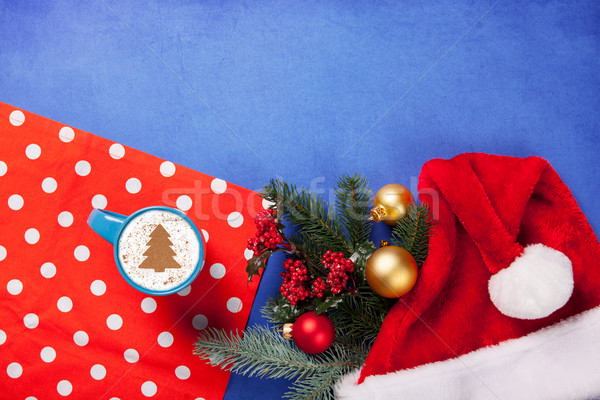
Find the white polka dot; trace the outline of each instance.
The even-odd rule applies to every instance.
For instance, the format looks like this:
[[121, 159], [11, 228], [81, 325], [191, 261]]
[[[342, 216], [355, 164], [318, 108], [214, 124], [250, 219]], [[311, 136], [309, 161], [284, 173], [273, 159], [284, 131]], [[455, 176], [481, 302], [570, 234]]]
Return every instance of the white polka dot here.
[[275, 203], [268, 200], [264, 198], [262, 200], [262, 206], [264, 209], [268, 209], [272, 206], [276, 204]]
[[176, 170], [176, 168], [174, 164], [170, 161], [166, 161], [160, 164], [160, 172], [163, 176], [168, 177], [169, 177], [173, 176]]
[[204, 241], [207, 242], [209, 241], [209, 234], [205, 229], [201, 229], [202, 234], [204, 238]]
[[25, 233], [24, 237], [26, 242], [30, 244], [34, 244], [38, 242], [40, 238], [40, 235], [38, 230], [34, 228], [29, 228]]
[[90, 287], [91, 293], [97, 296], [100, 296], [104, 294], [106, 290], [106, 284], [101, 280], [96, 280], [91, 283]]
[[154, 382], [150, 381], [145, 381], [141, 386], [141, 391], [143, 395], [147, 397], [151, 397], [155, 395], [157, 392], [157, 386]]
[[1, 345], [6, 342], [7, 337], [6, 333], [2, 330], [0, 330], [0, 345]]
[[28, 397], [24, 399], [26, 400], [38, 400], [36, 397], [32, 396], [28, 396]]
[[208, 325], [208, 320], [206, 316], [201, 314], [199, 314], [193, 317], [192, 323], [195, 329], [200, 330], [201, 330], [205, 329]]
[[177, 208], [178, 208], [183, 211], [187, 211], [191, 208], [193, 203], [191, 198], [190, 197], [186, 195], [182, 195], [177, 198], [176, 203]]
[[55, 276], [56, 272], [56, 268], [54, 264], [49, 262], [45, 262], [41, 267], [40, 270], [41, 275], [46, 278], [51, 278]]
[[57, 385], [57, 392], [62, 396], [67, 396], [71, 394], [73, 388], [71, 383], [67, 380], [61, 380]]
[[6, 162], [0, 161], [0, 176], [4, 176], [6, 173], [8, 169]]
[[112, 397], [108, 400], [120, 400], [120, 399], [116, 397]]
[[96, 364], [91, 367], [90, 372], [91, 377], [96, 380], [101, 380], [105, 378], [106, 374], [106, 369], [103, 365], [99, 364]]
[[31, 144], [27, 146], [25, 152], [28, 159], [34, 160], [40, 157], [41, 153], [41, 149], [39, 145], [35, 144]]
[[37, 315], [33, 313], [26, 314], [23, 320], [25, 327], [29, 329], [33, 329], [37, 327], [39, 323], [39, 319]]
[[168, 332], [163, 332], [161, 333], [160, 333], [157, 340], [158, 344], [162, 347], [169, 347], [173, 344], [174, 340], [174, 338], [172, 334]]
[[127, 180], [126, 185], [126, 190], [130, 193], [134, 194], [139, 192], [141, 189], [142, 185], [139, 179], [135, 178], [131, 178]]
[[211, 188], [214, 193], [219, 194], [224, 193], [227, 189], [227, 182], [221, 179], [215, 178], [211, 183]]
[[16, 295], [20, 294], [23, 288], [23, 285], [21, 281], [17, 279], [13, 279], [8, 282], [7, 287], [7, 291], [12, 295]]
[[134, 349], [127, 349], [124, 353], [124, 357], [126, 361], [130, 363], [134, 363], [138, 361], [139, 359], [139, 353]]
[[106, 208], [107, 204], [107, 200], [105, 196], [101, 194], [96, 194], [92, 199], [91, 204], [92, 202], [92, 207], [99, 209], [103, 209]]
[[89, 337], [87, 333], [83, 331], [78, 331], [73, 335], [73, 339], [75, 343], [79, 346], [83, 346], [87, 345], [89, 341]]
[[231, 227], [236, 228], [240, 227], [243, 223], [244, 218], [242, 214], [238, 212], [232, 212], [232, 213], [228, 215], [227, 220], [228, 223]]
[[254, 255], [254, 254], [253, 250], [249, 249], [245, 249], [244, 252], [244, 256], [246, 260], [250, 260]]
[[14, 379], [18, 378], [22, 375], [23, 371], [23, 370], [22, 366], [18, 363], [16, 362], [12, 362], [14, 363], [10, 363], [7, 367], [7, 373], [9, 377]]
[[8, 206], [13, 210], [19, 210], [23, 207], [24, 203], [24, 199], [20, 195], [16, 194], [12, 194], [8, 199]]
[[188, 286], [181, 290], [177, 292], [178, 295], [183, 296], [187, 296], [191, 291], [191, 285], [188, 285]]
[[75, 167], [75, 171], [77, 175], [83, 176], [87, 176], [91, 171], [91, 166], [89, 162], [84, 160], [81, 160], [76, 163]]
[[0, 247], [0, 261], [4, 260], [5, 259], [7, 255], [7, 251], [5, 247], [1, 246]]
[[44, 347], [40, 353], [41, 360], [47, 363], [50, 363], [54, 361], [56, 357], [56, 351], [51, 347]]
[[50, 177], [46, 177], [42, 182], [42, 190], [47, 193], [53, 193], [57, 188], [57, 182], [54, 178]]
[[224, 277], [226, 272], [226, 269], [224, 265], [220, 263], [214, 263], [210, 268], [210, 274], [213, 278], [218, 279], [220, 279]]
[[58, 216], [58, 224], [63, 227], [68, 227], [72, 224], [74, 219], [73, 215], [70, 212], [66, 211], [62, 211]]
[[89, 250], [86, 246], [82, 245], [75, 247], [74, 254], [74, 256], [77, 260], [82, 262], [87, 260], [88, 259], [90, 255], [90, 251]]
[[243, 305], [240, 299], [236, 297], [231, 297], [227, 302], [227, 309], [232, 313], [237, 313], [237, 312], [241, 311]]
[[147, 313], [151, 313], [155, 311], [157, 307], [157, 303], [156, 303], [155, 299], [151, 298], [152, 297], [147, 297], [142, 300], [141, 304], [141, 308], [143, 312]]
[[205, 398], [199, 397], [194, 400], [205, 400]]
[[108, 317], [106, 322], [109, 329], [113, 330], [117, 330], [121, 328], [123, 324], [123, 321], [121, 317], [117, 314], [113, 314]]
[[62, 312], [66, 312], [64, 313], [71, 311], [71, 310], [73, 306], [72, 300], [68, 297], [66, 296], [62, 296], [64, 297], [59, 298], [57, 302], [57, 308]]
[[188, 367], [181, 365], [182, 366], [178, 366], [175, 370], [175, 374], [179, 379], [184, 380], [188, 379], [191, 375], [190, 369]]
[[10, 114], [9, 119], [10, 123], [15, 126], [19, 126], [23, 124], [25, 120], [25, 116], [23, 112], [19, 110], [15, 110]]
[[66, 143], [70, 142], [74, 139], [75, 135], [75, 134], [74, 130], [70, 127], [66, 126], [61, 128], [59, 132], [59, 136], [60, 140]]
[[121, 144], [115, 143], [110, 146], [109, 151], [110, 156], [114, 159], [120, 159], [124, 157], [125, 153], [125, 149]]

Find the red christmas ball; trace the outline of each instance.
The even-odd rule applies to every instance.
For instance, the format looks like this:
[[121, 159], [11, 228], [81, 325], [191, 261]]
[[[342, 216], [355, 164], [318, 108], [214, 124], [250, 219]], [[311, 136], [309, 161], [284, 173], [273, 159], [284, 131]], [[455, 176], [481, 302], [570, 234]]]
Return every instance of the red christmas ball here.
[[315, 354], [320, 353], [328, 349], [335, 339], [335, 329], [331, 320], [324, 314], [316, 315], [316, 312], [307, 312], [298, 318], [291, 328], [291, 334], [292, 338], [298, 347], [306, 353]]

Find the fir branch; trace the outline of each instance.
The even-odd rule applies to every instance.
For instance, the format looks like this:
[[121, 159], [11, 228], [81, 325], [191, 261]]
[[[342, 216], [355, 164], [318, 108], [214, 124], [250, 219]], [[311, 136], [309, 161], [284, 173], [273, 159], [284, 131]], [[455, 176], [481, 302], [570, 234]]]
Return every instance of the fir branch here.
[[340, 360], [345, 360], [345, 362], [331, 366], [327, 372], [323, 373], [309, 375], [303, 378], [298, 378], [292, 386], [290, 391], [284, 394], [283, 398], [295, 400], [333, 400], [335, 396], [334, 388], [337, 381], [341, 376], [361, 367], [364, 363], [368, 352], [368, 349], [351, 346], [336, 341], [328, 351], [322, 354], [328, 357]]
[[422, 204], [418, 206], [412, 205], [408, 207], [407, 213], [395, 226], [392, 231], [392, 236], [390, 240], [394, 245], [402, 247], [408, 251], [414, 258], [419, 269], [428, 256], [429, 246], [429, 240], [435, 222], [427, 205]]
[[372, 224], [367, 219], [372, 199], [372, 193], [365, 178], [355, 173], [353, 176], [343, 175], [338, 181], [336, 192], [336, 215], [347, 235], [352, 248], [354, 252], [359, 244], [368, 241], [371, 232]]
[[335, 400], [335, 394], [334, 390], [335, 386], [335, 383], [340, 375], [338, 371], [333, 370], [324, 374], [314, 375], [302, 380], [298, 380], [291, 386], [291, 390], [287, 392], [283, 395], [283, 398], [293, 400]]
[[298, 190], [295, 185], [290, 185], [281, 180], [272, 180], [264, 189], [263, 197], [269, 201], [276, 203], [278, 212], [282, 218], [287, 220], [298, 232], [303, 234], [303, 245], [308, 241], [312, 241], [322, 255], [326, 250], [341, 251], [351, 255], [351, 249], [337, 219], [328, 212], [326, 204], [319, 196], [315, 196], [304, 188]]
[[296, 347], [292, 341], [287, 340], [280, 334], [262, 326], [256, 325], [245, 330], [243, 338], [238, 332], [228, 332], [213, 328], [208, 328], [202, 332], [194, 346], [194, 353], [213, 366], [218, 366], [222, 369], [243, 375], [277, 379], [282, 378], [304, 380], [316, 375], [323, 375], [336, 371], [345, 373], [362, 366], [365, 357], [345, 347], [334, 343], [331, 348], [317, 357], [307, 354]]
[[374, 341], [388, 312], [394, 303], [396, 299], [387, 299], [373, 293], [367, 286], [359, 288], [359, 296], [346, 296], [343, 301], [338, 307], [331, 310], [329, 315], [334, 323], [336, 329], [340, 331], [342, 337], [361, 340], [366, 346], [370, 347]]

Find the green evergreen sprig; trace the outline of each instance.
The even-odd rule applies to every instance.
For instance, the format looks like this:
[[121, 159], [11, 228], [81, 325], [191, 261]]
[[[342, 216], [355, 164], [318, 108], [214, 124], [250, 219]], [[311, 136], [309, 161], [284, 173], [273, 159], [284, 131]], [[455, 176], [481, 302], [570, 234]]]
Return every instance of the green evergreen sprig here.
[[384, 298], [373, 293], [368, 286], [364, 286], [359, 289], [359, 296], [346, 296], [339, 306], [330, 310], [329, 316], [334, 324], [346, 337], [365, 345], [369, 347], [373, 344], [380, 330], [384, 320], [387, 314], [395, 302], [395, 299], [390, 299]]
[[356, 174], [352, 176], [344, 175], [338, 180], [336, 192], [336, 215], [347, 236], [350, 247], [355, 251], [360, 244], [368, 241], [372, 228], [372, 224], [367, 220], [372, 200], [372, 193], [365, 178]]
[[237, 332], [227, 332], [209, 327], [203, 331], [194, 347], [194, 353], [214, 366], [218, 366], [222, 369], [243, 375], [277, 379], [282, 378], [295, 380], [295, 383], [284, 397], [295, 400], [311, 398], [325, 400], [333, 399], [333, 384], [338, 377], [362, 366], [368, 351], [367, 348], [346, 346], [336, 342], [325, 352], [317, 356], [310, 355], [298, 349], [291, 341], [284, 339], [281, 334], [262, 326], [253, 326], [245, 330], [243, 337]]
[[416, 262], [418, 267], [420, 268], [428, 255], [429, 249], [429, 239], [435, 222], [429, 209], [425, 203], [420, 205], [409, 205], [406, 216], [398, 221], [392, 231], [392, 236], [390, 240], [394, 245], [399, 246], [405, 249], [412, 255]]
[[264, 189], [263, 197], [269, 201], [276, 203], [279, 218], [289, 222], [294, 229], [301, 235], [294, 238], [299, 241], [294, 245], [301, 246], [310, 241], [323, 253], [328, 249], [333, 251], [351, 254], [351, 249], [343, 232], [339, 222], [327, 208], [327, 204], [323, 199], [304, 188], [298, 189], [295, 185], [291, 185], [281, 180], [272, 180]]

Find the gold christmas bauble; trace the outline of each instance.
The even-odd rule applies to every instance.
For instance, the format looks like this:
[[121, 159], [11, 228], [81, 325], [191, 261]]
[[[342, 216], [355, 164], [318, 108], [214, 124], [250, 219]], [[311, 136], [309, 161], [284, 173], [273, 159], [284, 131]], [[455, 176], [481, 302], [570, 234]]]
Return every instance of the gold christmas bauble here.
[[401, 247], [388, 245], [381, 247], [372, 254], [367, 261], [365, 270], [367, 282], [372, 290], [379, 295], [388, 298], [396, 298], [404, 295], [412, 289], [417, 280], [418, 270], [416, 262], [410, 253]]
[[389, 225], [395, 225], [401, 218], [405, 216], [409, 205], [414, 203], [414, 197], [408, 189], [402, 185], [398, 184], [388, 184], [380, 189], [374, 196], [374, 207], [370, 212], [370, 219], [376, 222], [382, 221]]

